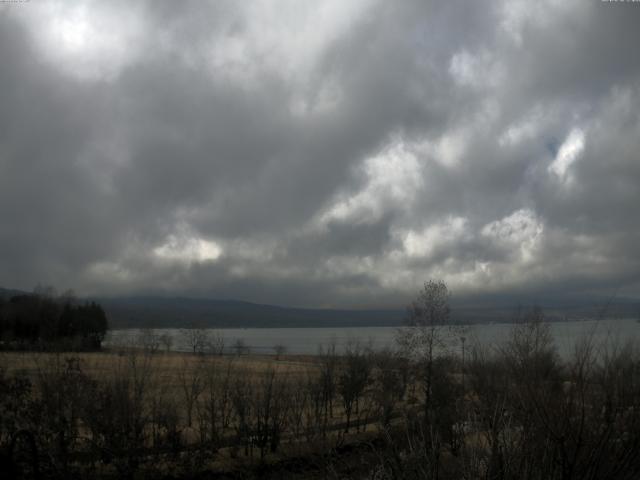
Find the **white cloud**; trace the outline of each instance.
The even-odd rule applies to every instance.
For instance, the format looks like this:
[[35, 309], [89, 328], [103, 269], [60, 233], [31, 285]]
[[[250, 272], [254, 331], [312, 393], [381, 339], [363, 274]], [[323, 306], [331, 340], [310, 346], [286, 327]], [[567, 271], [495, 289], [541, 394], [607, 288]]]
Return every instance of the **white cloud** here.
[[462, 238], [469, 233], [467, 227], [468, 221], [465, 217], [449, 217], [439, 222], [431, 225], [420, 231], [410, 230], [403, 234], [404, 238], [402, 242], [404, 250], [409, 257], [428, 257], [438, 248], [444, 246]]
[[[371, 0], [358, 0], [347, 2], [332, 0], [320, 2], [302, 2], [295, 0], [276, 1], [263, 0], [255, 2], [239, 3], [237, 13], [229, 17], [212, 37], [204, 60], [216, 75], [223, 75], [246, 86], [253, 85], [264, 71], [285, 79], [290, 84], [305, 87], [316, 65], [318, 58], [327, 46], [346, 32], [361, 18], [363, 11], [371, 5]], [[293, 110], [301, 108], [297, 104]]]
[[468, 144], [469, 126], [461, 126], [456, 129], [452, 129], [444, 133], [438, 138], [434, 140], [425, 140], [416, 144], [414, 148], [417, 154], [432, 159], [444, 167], [449, 168], [456, 167], [460, 162], [467, 150]]
[[420, 165], [415, 155], [401, 139], [397, 139], [378, 155], [364, 161], [363, 167], [367, 180], [366, 184], [363, 189], [351, 195], [341, 195], [320, 217], [319, 222], [322, 226], [333, 220], [359, 223], [373, 222], [379, 219], [385, 212], [397, 207], [410, 208], [416, 194], [422, 185], [422, 174]]
[[476, 89], [480, 89], [494, 87], [500, 84], [504, 75], [504, 70], [496, 58], [487, 51], [483, 50], [473, 54], [464, 49], [454, 54], [451, 58], [449, 66], [449, 72], [455, 82], [462, 86], [470, 87]]
[[[506, 33], [517, 46], [522, 46], [523, 38], [522, 39], [523, 32], [527, 27], [546, 28], [550, 28], [553, 22], [562, 22], [565, 17], [578, 9], [585, 7], [581, 0], [542, 0], [534, 2], [527, 0], [511, 0], [501, 3], [500, 13], [501, 19], [500, 25], [504, 33]], [[562, 23], [562, 27], [566, 29], [566, 24]]]
[[184, 262], [196, 262], [215, 261], [222, 255], [222, 248], [215, 242], [194, 236], [184, 231], [177, 234], [172, 234], [168, 236], [163, 244], [153, 249], [153, 254], [157, 257], [166, 260]]
[[538, 135], [541, 128], [544, 124], [546, 115], [548, 121], [549, 112], [544, 112], [544, 116], [542, 109], [536, 108], [527, 115], [522, 120], [515, 122], [508, 126], [506, 130], [501, 134], [498, 140], [498, 144], [502, 147], [510, 147], [515, 146], [524, 141], [534, 138]]
[[304, 89], [298, 92], [294, 92], [291, 99], [289, 108], [292, 115], [299, 117], [328, 114], [337, 110], [344, 97], [342, 89], [337, 80], [333, 77], [327, 77], [322, 82], [315, 92], [308, 89]]
[[554, 160], [548, 167], [548, 172], [552, 174], [565, 183], [570, 183], [573, 178], [570, 173], [570, 168], [579, 158], [585, 146], [585, 136], [583, 130], [579, 128], [573, 128], [559, 149]]
[[45, 53], [44, 58], [57, 68], [65, 73], [81, 79], [98, 80], [112, 80], [134, 57], [141, 38], [143, 25], [139, 12], [134, 8], [125, 15], [106, 4], [59, 1], [31, 2], [28, 7], [19, 10], [18, 14], [28, 17], [27, 25], [31, 28], [39, 48]]
[[90, 277], [94, 277], [98, 279], [106, 278], [115, 279], [120, 282], [126, 283], [134, 278], [132, 272], [119, 262], [103, 261], [92, 263], [88, 268], [87, 272]]
[[492, 241], [493, 243], [501, 248], [516, 254], [517, 260], [525, 262], [534, 260], [537, 247], [540, 245], [544, 232], [544, 224], [531, 209], [520, 209], [503, 218], [486, 224], [481, 230], [481, 234]]

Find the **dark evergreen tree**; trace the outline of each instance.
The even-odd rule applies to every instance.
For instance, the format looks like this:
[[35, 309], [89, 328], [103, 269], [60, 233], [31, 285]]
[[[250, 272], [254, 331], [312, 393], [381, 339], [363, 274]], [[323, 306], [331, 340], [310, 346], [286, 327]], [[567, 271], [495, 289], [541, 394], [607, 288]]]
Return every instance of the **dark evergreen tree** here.
[[31, 294], [14, 296], [7, 302], [3, 300], [0, 304], [0, 345], [6, 348], [22, 348], [40, 344], [44, 346], [61, 343], [67, 345], [72, 344], [78, 348], [89, 349], [99, 349], [108, 328], [106, 315], [102, 307], [94, 302], [78, 305], [74, 305], [68, 296], [54, 298], [50, 295]]

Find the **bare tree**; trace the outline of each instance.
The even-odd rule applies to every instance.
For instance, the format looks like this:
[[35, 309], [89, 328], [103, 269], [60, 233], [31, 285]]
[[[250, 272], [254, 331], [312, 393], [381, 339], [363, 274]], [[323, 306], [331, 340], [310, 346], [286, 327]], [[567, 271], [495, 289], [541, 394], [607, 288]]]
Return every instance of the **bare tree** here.
[[114, 370], [108, 378], [95, 383], [84, 391], [85, 402], [83, 422], [91, 434], [92, 442], [116, 467], [121, 478], [133, 478], [134, 474], [146, 459], [140, 452], [147, 443], [147, 434], [150, 424], [152, 412], [150, 398], [154, 397], [154, 383], [157, 379], [151, 365], [152, 356], [147, 352], [143, 355], [133, 351], [126, 356], [119, 357]]
[[450, 294], [444, 281], [429, 280], [420, 291], [417, 298], [408, 308], [406, 326], [398, 331], [396, 340], [403, 352], [418, 362], [421, 366], [421, 373], [420, 378], [423, 385], [425, 417], [431, 415], [432, 390], [434, 362], [436, 356], [446, 351], [455, 336], [450, 320]]
[[383, 350], [373, 355], [372, 363], [375, 369], [375, 374], [376, 380], [373, 394], [373, 398], [378, 408], [383, 428], [387, 428], [390, 424], [392, 418], [397, 405], [404, 397], [404, 393], [406, 389], [406, 382], [405, 382], [407, 366], [405, 362], [390, 350]]
[[[398, 330], [396, 341], [406, 356], [414, 361], [417, 378], [422, 387], [423, 399], [423, 417], [422, 424], [415, 427], [420, 431], [424, 442], [427, 463], [430, 477], [438, 478], [443, 444], [442, 427], [436, 407], [441, 405], [441, 398], [450, 385], [447, 372], [441, 371], [443, 365], [436, 362], [437, 358], [445, 353], [456, 336], [450, 320], [450, 294], [444, 281], [428, 280], [419, 292], [417, 297], [408, 308], [406, 326]], [[443, 390], [435, 393], [435, 387]]]
[[273, 348], [274, 351], [276, 355], [276, 360], [280, 360], [283, 355], [287, 352], [287, 347], [283, 344], [276, 344]]
[[202, 401], [197, 403], [201, 440], [208, 441], [214, 450], [218, 448], [225, 433], [230, 427], [232, 414], [231, 390], [232, 380], [235, 375], [235, 371], [233, 367], [233, 357], [228, 357], [228, 361], [222, 362], [215, 361], [207, 363], [204, 373], [204, 385]]
[[303, 423], [305, 436], [307, 441], [313, 441], [318, 434], [324, 436], [326, 432], [328, 419], [328, 415], [325, 388], [325, 379], [323, 374], [314, 370], [307, 370], [304, 382], [301, 386], [306, 394], [299, 396], [300, 404], [300, 417]]
[[233, 348], [238, 356], [247, 354], [247, 356], [250, 352], [250, 348], [242, 338], [237, 338], [233, 345]]
[[339, 376], [338, 387], [339, 392], [342, 398], [344, 410], [346, 418], [345, 433], [348, 432], [351, 424], [352, 414], [359, 412], [359, 408], [360, 400], [371, 380], [371, 363], [367, 349], [363, 348], [358, 342], [349, 342], [346, 349], [344, 365]]
[[224, 335], [218, 331], [208, 332], [207, 341], [207, 351], [215, 355], [223, 355], [225, 346], [225, 340]]
[[160, 340], [160, 336], [156, 333], [154, 329], [148, 328], [144, 328], [139, 331], [136, 341], [137, 346], [150, 353], [155, 353], [159, 350], [161, 342]]
[[259, 447], [261, 460], [269, 450], [275, 453], [279, 446], [287, 418], [288, 394], [287, 383], [278, 377], [274, 368], [268, 368], [261, 376], [254, 389], [254, 394], [252, 400], [253, 405], [252, 410], [254, 417], [254, 443]]
[[187, 346], [191, 349], [193, 353], [204, 353], [206, 349], [209, 342], [209, 336], [207, 330], [203, 328], [198, 327], [193, 324], [188, 328], [182, 330], [182, 335]]
[[159, 336], [159, 340], [165, 349], [166, 353], [170, 351], [172, 346], [173, 346], [173, 338], [169, 333], [165, 332]]
[[338, 358], [336, 348], [336, 341], [332, 340], [325, 350], [321, 345], [319, 349], [320, 371], [318, 379], [321, 396], [321, 404], [324, 418], [322, 428], [323, 436], [326, 431], [329, 421], [333, 416], [333, 401], [336, 394], [338, 369]]
[[309, 413], [312, 409], [310, 405], [310, 396], [307, 387], [308, 377], [296, 376], [290, 382], [290, 393], [289, 398], [288, 421], [292, 434], [295, 438], [302, 439], [309, 429], [309, 427], [304, 420], [310, 418]]
[[247, 371], [243, 371], [238, 373], [231, 390], [231, 401], [233, 406], [234, 418], [234, 426], [236, 431], [237, 441], [238, 444], [244, 446], [245, 456], [248, 456], [253, 453], [254, 417], [253, 407], [254, 389], [254, 385]]
[[196, 360], [195, 365], [190, 361], [194, 358], [183, 357], [183, 362], [178, 374], [180, 385], [183, 395], [187, 417], [187, 426], [192, 427], [193, 414], [194, 408], [205, 388], [204, 367], [202, 360]]

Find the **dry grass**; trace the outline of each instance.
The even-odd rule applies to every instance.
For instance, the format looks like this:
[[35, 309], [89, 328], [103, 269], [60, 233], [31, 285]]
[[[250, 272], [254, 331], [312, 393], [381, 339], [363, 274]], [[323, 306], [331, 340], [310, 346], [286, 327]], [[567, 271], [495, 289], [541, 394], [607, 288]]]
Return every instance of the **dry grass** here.
[[79, 352], [81, 353], [65, 352], [61, 353], [0, 351], [0, 367], [10, 374], [19, 373], [33, 377], [58, 365], [66, 367], [67, 359], [78, 358], [80, 369], [91, 377], [103, 378], [117, 372], [134, 358], [141, 362], [147, 362], [151, 374], [158, 374], [165, 379], [171, 379], [186, 368], [195, 369], [202, 366], [215, 368], [227, 365], [231, 362], [235, 368], [246, 373], [259, 374], [269, 370], [275, 370], [278, 374], [299, 375], [304, 374], [317, 363], [312, 356], [283, 356], [278, 361], [275, 356], [261, 355], [229, 355], [219, 356], [174, 352], [147, 354], [139, 350], [127, 350], [129, 351]]

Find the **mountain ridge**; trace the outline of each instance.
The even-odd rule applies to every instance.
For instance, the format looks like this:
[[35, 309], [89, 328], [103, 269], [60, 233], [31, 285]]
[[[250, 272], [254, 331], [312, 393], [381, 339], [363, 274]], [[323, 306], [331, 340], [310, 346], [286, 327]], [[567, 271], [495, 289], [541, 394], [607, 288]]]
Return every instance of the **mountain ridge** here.
[[[103, 306], [111, 328], [183, 328], [187, 327], [232, 328], [343, 327], [400, 326], [406, 317], [405, 309], [332, 309], [293, 307], [257, 303], [241, 300], [178, 296], [132, 295], [128, 296], [95, 296], [78, 299], [82, 301], [95, 301]], [[631, 298], [619, 297], [610, 298], [589, 296], [574, 296], [541, 298], [534, 302], [523, 302], [517, 298], [506, 296], [487, 297], [471, 299], [452, 299], [452, 321], [460, 323], [493, 323], [508, 322], [517, 317], [518, 305], [539, 305], [543, 308], [546, 318], [551, 321], [611, 317], [616, 318], [640, 316], [640, 300]], [[30, 293], [14, 289], [0, 288], [0, 297], [7, 298], [11, 296]]]

